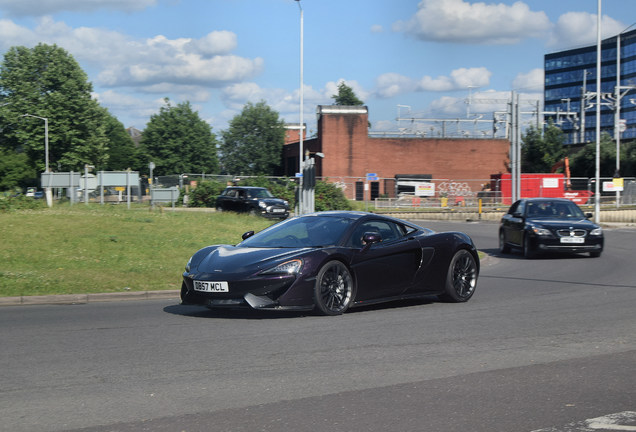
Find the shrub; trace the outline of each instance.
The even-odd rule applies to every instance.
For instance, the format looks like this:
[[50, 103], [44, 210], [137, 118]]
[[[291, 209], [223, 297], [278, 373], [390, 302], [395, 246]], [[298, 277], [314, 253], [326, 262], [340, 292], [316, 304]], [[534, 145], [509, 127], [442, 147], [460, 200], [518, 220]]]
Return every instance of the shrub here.
[[0, 212], [5, 212], [13, 210], [35, 209], [46, 208], [46, 203], [44, 199], [35, 199], [31, 197], [27, 197], [20, 194], [18, 195], [10, 193], [3, 193], [0, 197]]
[[[189, 188], [188, 197], [188, 207], [215, 207], [216, 197], [226, 188], [226, 184], [218, 181], [210, 180], [199, 181], [195, 188]], [[180, 192], [184, 195], [184, 189]]]

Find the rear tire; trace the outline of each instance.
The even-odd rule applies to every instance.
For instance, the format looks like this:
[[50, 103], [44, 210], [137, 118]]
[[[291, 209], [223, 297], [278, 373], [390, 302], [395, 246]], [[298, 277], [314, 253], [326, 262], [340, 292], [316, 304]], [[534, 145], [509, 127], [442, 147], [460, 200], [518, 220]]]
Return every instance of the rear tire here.
[[592, 251], [594, 252], [589, 252], [590, 257], [596, 258], [600, 257], [602, 252], [600, 251]]
[[345, 312], [354, 301], [354, 285], [352, 276], [346, 266], [340, 261], [335, 260], [328, 262], [322, 267], [317, 276], [314, 289], [315, 306], [318, 312], [324, 315], [339, 315]]
[[476, 287], [478, 275], [477, 263], [474, 256], [468, 250], [462, 249], [455, 253], [448, 268], [444, 294], [440, 296], [440, 300], [456, 303], [465, 302], [469, 300], [474, 293]]

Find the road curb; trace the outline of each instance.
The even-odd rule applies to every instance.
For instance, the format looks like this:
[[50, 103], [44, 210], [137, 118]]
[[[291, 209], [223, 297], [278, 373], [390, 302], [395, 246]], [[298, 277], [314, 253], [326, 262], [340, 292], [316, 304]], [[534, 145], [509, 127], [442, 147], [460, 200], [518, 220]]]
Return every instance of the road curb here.
[[80, 294], [33, 296], [0, 297], [0, 306], [38, 305], [71, 304], [83, 304], [95, 302], [129, 301], [134, 300], [167, 299], [178, 299], [180, 292], [177, 290], [162, 290], [160, 291], [151, 291], [104, 293]]

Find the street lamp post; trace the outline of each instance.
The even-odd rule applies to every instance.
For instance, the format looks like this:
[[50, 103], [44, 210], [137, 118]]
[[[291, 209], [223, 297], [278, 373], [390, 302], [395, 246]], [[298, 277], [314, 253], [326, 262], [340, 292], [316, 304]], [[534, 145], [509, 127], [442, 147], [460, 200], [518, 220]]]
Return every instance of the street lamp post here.
[[595, 168], [595, 222], [600, 224], [600, 143], [601, 109], [601, 95], [602, 91], [601, 86], [601, 0], [597, 0], [597, 43], [596, 76], [596, 129], [595, 133], [596, 145]]
[[[48, 173], [49, 171], [49, 149], [48, 126], [48, 118], [33, 115], [29, 114], [24, 114], [20, 117], [31, 117], [40, 119], [44, 121], [45, 127], [45, 172]], [[50, 187], [45, 187], [45, 194], [48, 207], [52, 207], [52, 192]]]
[[299, 182], [300, 192], [298, 195], [298, 204], [299, 214], [303, 213], [302, 187], [303, 183], [302, 175], [304, 166], [303, 155], [303, 134], [304, 130], [303, 107], [304, 103], [303, 74], [303, 60], [304, 32], [303, 11], [300, 0], [296, 0], [298, 3], [300, 14], [300, 69], [299, 106], [300, 104], [299, 113], [299, 121], [300, 125], [299, 132], [299, 171], [301, 175]]

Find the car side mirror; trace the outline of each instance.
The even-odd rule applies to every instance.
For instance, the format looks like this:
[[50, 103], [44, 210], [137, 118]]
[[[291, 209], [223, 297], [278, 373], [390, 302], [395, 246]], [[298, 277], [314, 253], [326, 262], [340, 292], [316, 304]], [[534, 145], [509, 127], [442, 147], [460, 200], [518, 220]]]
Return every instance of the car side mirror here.
[[245, 240], [250, 237], [254, 235], [256, 233], [253, 231], [247, 231], [249, 232], [245, 232], [242, 236], [242, 239]]
[[524, 217], [523, 216], [523, 214], [519, 212], [514, 212], [513, 215], [513, 217], [520, 218]]
[[584, 214], [587, 219], [591, 219], [593, 217], [593, 213], [589, 212]]
[[372, 244], [377, 243], [382, 241], [382, 237], [380, 233], [378, 232], [365, 232], [362, 238], [363, 246], [362, 250], [364, 251], [371, 247]]

